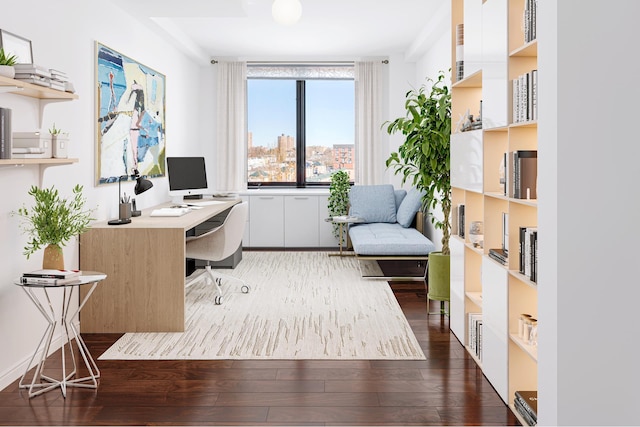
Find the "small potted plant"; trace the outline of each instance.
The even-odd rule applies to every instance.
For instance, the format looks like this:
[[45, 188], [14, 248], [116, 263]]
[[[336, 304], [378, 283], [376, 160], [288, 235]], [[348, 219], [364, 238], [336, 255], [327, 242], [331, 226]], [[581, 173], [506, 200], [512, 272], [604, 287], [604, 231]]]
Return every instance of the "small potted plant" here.
[[[344, 170], [340, 170], [331, 174], [331, 181], [329, 189], [328, 207], [329, 215], [332, 217], [346, 215], [348, 214], [349, 195], [350, 185], [350, 178], [348, 173]], [[333, 235], [339, 239], [343, 239], [339, 231], [339, 224], [335, 223], [333, 225]]]
[[16, 56], [11, 54], [5, 53], [4, 49], [0, 47], [0, 75], [11, 78], [15, 78], [15, 70], [14, 66], [17, 60]]
[[52, 156], [55, 158], [68, 158], [68, 146], [69, 140], [68, 133], [62, 132], [62, 129], [56, 128], [55, 121], [49, 131], [52, 141]]
[[95, 219], [92, 216], [93, 209], [86, 209], [86, 200], [82, 194], [83, 187], [77, 184], [73, 189], [73, 197], [66, 199], [61, 197], [58, 191], [54, 186], [42, 189], [36, 186], [32, 186], [28, 194], [34, 197], [35, 203], [30, 209], [25, 206], [18, 209], [16, 214], [22, 218], [21, 228], [23, 232], [29, 236], [29, 240], [24, 248], [23, 254], [29, 259], [31, 255], [43, 247], [45, 248], [42, 269], [65, 269], [62, 248], [73, 237], [86, 231], [90, 222]]

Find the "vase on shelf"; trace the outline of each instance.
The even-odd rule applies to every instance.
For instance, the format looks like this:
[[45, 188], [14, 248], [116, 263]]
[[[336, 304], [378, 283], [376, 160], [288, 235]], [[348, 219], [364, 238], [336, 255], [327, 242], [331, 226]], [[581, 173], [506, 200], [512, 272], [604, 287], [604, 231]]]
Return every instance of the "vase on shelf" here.
[[64, 258], [62, 248], [58, 245], [54, 244], [50, 244], [45, 248], [44, 252], [42, 268], [45, 269], [49, 269], [64, 270]]
[[15, 76], [15, 69], [13, 66], [5, 65], [0, 65], [0, 75], [3, 76], [10, 78], [14, 78]]

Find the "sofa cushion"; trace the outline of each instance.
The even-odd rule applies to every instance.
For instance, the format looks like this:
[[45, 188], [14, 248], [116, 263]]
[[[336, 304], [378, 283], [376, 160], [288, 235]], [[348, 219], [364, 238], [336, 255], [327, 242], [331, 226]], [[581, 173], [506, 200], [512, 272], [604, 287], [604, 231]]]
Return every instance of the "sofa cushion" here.
[[422, 205], [422, 198], [425, 192], [413, 188], [408, 193], [399, 206], [397, 212], [397, 222], [402, 226], [406, 228], [410, 227], [416, 214], [420, 209]]
[[396, 204], [394, 190], [394, 186], [390, 185], [356, 185], [351, 188], [349, 193], [350, 215], [362, 218], [365, 223], [396, 223]]
[[426, 255], [435, 250], [435, 245], [429, 239], [414, 228], [405, 228], [397, 223], [392, 224], [386, 223], [373, 223], [369, 224], [359, 224], [351, 225], [349, 229], [349, 233], [354, 251], [357, 255], [381, 256], [409, 256]]
[[401, 204], [407, 194], [406, 190], [402, 189], [395, 189], [394, 192], [396, 208], [396, 213], [397, 215], [397, 210]]

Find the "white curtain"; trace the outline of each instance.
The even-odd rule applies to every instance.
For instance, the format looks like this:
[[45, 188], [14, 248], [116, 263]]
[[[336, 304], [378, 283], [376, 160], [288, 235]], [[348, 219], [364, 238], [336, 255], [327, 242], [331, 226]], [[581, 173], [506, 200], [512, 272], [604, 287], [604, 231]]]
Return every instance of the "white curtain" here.
[[246, 188], [246, 62], [225, 62], [221, 61], [217, 65], [218, 69], [217, 88], [217, 123], [216, 130], [217, 142], [216, 165], [215, 169], [217, 190], [224, 191], [240, 191]]
[[356, 124], [356, 138], [355, 142], [356, 160], [356, 183], [362, 185], [381, 184], [384, 178], [385, 164], [386, 159], [383, 153], [381, 133], [382, 117], [381, 111], [382, 91], [382, 64], [380, 60], [373, 62], [355, 62]]

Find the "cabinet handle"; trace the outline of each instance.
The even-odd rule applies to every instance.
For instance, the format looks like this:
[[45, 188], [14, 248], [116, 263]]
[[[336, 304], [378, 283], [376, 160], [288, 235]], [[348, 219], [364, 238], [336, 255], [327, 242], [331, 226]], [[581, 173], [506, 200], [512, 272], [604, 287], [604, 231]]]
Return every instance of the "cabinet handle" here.
[[303, 196], [295, 196], [294, 199], [297, 200], [305, 200], [309, 199], [309, 197]]
[[259, 199], [261, 199], [270, 200], [274, 198], [273, 196], [260, 196]]

